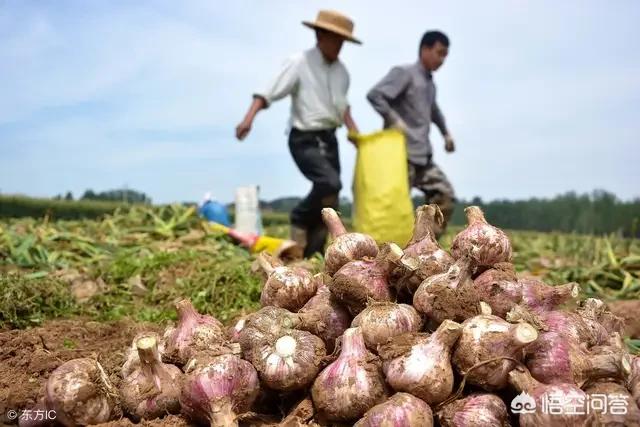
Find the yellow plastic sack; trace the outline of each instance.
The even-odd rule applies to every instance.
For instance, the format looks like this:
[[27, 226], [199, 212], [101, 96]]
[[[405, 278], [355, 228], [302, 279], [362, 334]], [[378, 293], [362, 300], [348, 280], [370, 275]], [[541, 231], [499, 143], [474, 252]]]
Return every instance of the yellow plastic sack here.
[[397, 130], [391, 129], [374, 133], [356, 136], [358, 149], [353, 185], [354, 200], [353, 213], [353, 223], [356, 231], [371, 235], [379, 243], [394, 242], [403, 248], [411, 237], [414, 219], [413, 209], [408, 181], [407, 154], [404, 134]]

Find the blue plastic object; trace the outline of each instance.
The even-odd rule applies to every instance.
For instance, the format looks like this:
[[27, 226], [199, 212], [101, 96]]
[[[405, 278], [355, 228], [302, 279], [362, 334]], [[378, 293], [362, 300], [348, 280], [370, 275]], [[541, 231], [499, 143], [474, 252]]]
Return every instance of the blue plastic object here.
[[218, 202], [210, 200], [208, 200], [201, 205], [199, 209], [199, 213], [210, 222], [215, 222], [231, 228], [231, 223], [225, 206]]

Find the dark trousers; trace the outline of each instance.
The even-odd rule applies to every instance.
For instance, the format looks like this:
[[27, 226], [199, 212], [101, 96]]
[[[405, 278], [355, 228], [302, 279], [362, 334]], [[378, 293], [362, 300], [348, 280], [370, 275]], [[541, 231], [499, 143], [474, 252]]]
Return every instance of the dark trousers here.
[[321, 210], [325, 207], [338, 208], [338, 194], [342, 187], [340, 180], [340, 166], [337, 140], [335, 136], [335, 129], [316, 131], [303, 131], [293, 128], [289, 136], [289, 145], [290, 151], [296, 164], [305, 177], [313, 183], [310, 193], [292, 210], [290, 218], [292, 225], [306, 230], [307, 242], [304, 253], [305, 257], [310, 256], [317, 252], [323, 252], [327, 237], [327, 230], [321, 218]]

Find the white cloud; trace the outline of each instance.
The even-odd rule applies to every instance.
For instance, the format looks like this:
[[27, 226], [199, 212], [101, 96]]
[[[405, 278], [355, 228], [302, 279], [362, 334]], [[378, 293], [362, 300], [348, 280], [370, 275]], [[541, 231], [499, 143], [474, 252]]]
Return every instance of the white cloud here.
[[[233, 129], [248, 107], [251, 92], [268, 81], [285, 57], [313, 44], [313, 33], [299, 25], [302, 19], [313, 19], [318, 8], [334, 8], [353, 15], [363, 46], [346, 45], [342, 55], [353, 77], [350, 95], [356, 120], [365, 132], [377, 129], [381, 122], [363, 97], [371, 86], [393, 65], [415, 60], [419, 36], [428, 28], [443, 28], [452, 38], [451, 58], [436, 76], [440, 101], [460, 150], [450, 157], [442, 152], [440, 135], [432, 134], [437, 159], [463, 197], [523, 197], [605, 187], [627, 198], [636, 195], [639, 125], [630, 112], [640, 107], [640, 58], [629, 53], [640, 50], [640, 34], [635, 23], [640, 16], [640, 7], [632, 3], [611, 5], [577, 2], [528, 1], [524, 2], [493, 1], [480, 3], [407, 1], [403, 3], [275, 0], [266, 3], [248, 0], [226, 3], [204, 1], [160, 2], [153, 4], [65, 2], [4, 7], [0, 14], [0, 146], [11, 143], [13, 148], [0, 161], [3, 190], [52, 193], [89, 186], [99, 190], [125, 182], [145, 188], [158, 201], [197, 199], [205, 186], [215, 183], [216, 193], [232, 197], [234, 185], [259, 182], [266, 197], [304, 194], [309, 186], [289, 158], [284, 131], [289, 102], [281, 102], [258, 116], [250, 139], [241, 145], [233, 140]], [[346, 142], [342, 147], [344, 193], [349, 195], [355, 154]], [[26, 168], [33, 174], [26, 181], [18, 178]]]

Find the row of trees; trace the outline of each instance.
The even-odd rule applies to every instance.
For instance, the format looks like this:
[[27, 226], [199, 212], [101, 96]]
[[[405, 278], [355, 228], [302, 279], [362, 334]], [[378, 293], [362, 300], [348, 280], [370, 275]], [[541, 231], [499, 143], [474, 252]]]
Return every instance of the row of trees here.
[[600, 234], [620, 232], [626, 236], [633, 236], [640, 237], [640, 199], [628, 201], [621, 201], [614, 194], [601, 190], [597, 190], [590, 194], [579, 194], [571, 192], [551, 198], [534, 198], [519, 201], [501, 200], [485, 202], [478, 198], [467, 201], [462, 200], [458, 204], [452, 220], [453, 224], [465, 224], [464, 207], [471, 205], [479, 205], [483, 210], [488, 220], [494, 225], [508, 229], [573, 232], [595, 234]]
[[[456, 225], [466, 225], [464, 207], [472, 205], [480, 206], [491, 223], [502, 228], [518, 230], [555, 231], [600, 234], [620, 232], [627, 236], [640, 236], [640, 199], [629, 201], [621, 201], [613, 194], [599, 189], [589, 194], [578, 194], [572, 191], [552, 198], [533, 198], [525, 200], [504, 200], [484, 201], [478, 197], [468, 200], [458, 200], [451, 224]], [[289, 197], [262, 203], [262, 207], [273, 211], [284, 212], [290, 211], [300, 199]], [[352, 207], [350, 200], [342, 198], [340, 202], [341, 214], [347, 217], [351, 215]], [[423, 204], [425, 199], [421, 196], [417, 196], [412, 199], [415, 206]]]
[[[601, 234], [618, 232], [626, 236], [640, 237], [640, 198], [629, 201], [622, 201], [610, 192], [598, 190], [588, 194], [579, 194], [571, 192], [551, 198], [533, 198], [525, 200], [504, 200], [484, 201], [477, 197], [470, 200], [462, 200], [458, 201], [451, 223], [455, 225], [465, 225], [464, 207], [471, 205], [480, 205], [490, 223], [503, 228], [517, 230], [554, 231]], [[151, 204], [151, 199], [144, 193], [128, 189], [97, 192], [88, 189], [78, 200], [85, 201], [102, 201]], [[269, 202], [261, 201], [261, 210], [277, 212], [289, 212], [301, 199], [296, 197], [288, 197], [274, 200]], [[352, 210], [351, 201], [341, 197], [340, 208], [342, 215], [350, 218]], [[11, 216], [18, 216], [25, 209], [21, 201], [19, 212], [10, 210]], [[57, 199], [73, 200], [73, 195], [69, 192], [65, 196], [59, 195]], [[416, 206], [424, 203], [423, 197], [416, 197], [412, 200]], [[2, 204], [6, 211], [11, 204], [5, 199]]]
[[[93, 200], [110, 201], [128, 203], [140, 203], [151, 204], [153, 200], [145, 194], [145, 193], [129, 189], [122, 189], [110, 190], [102, 192], [96, 192], [88, 188], [78, 200]], [[64, 196], [60, 194], [54, 197], [55, 200], [74, 200], [72, 192], [67, 192]]]

